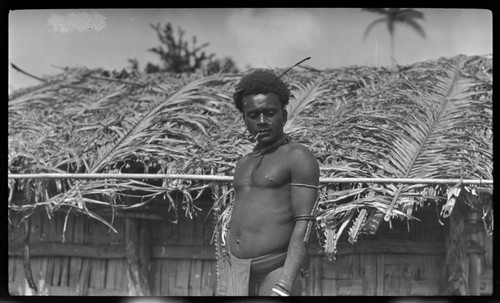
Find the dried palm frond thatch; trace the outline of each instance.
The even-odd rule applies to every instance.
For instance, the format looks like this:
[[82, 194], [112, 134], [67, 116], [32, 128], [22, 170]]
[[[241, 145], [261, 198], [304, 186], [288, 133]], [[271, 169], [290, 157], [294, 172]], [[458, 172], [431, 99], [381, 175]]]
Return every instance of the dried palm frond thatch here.
[[[106, 172], [125, 172], [129, 168], [143, 167], [142, 171], [174, 172], [186, 166], [187, 152], [191, 147], [197, 145], [199, 133], [207, 134], [207, 128], [214, 123], [206, 113], [217, 113], [221, 105], [210, 93], [200, 93], [201, 89], [216, 80], [212, 78], [201, 78], [183, 85], [172, 95], [170, 87], [160, 83], [151, 86], [147, 95], [144, 91], [132, 92], [121, 84], [110, 93], [105, 92], [90, 102], [89, 97], [84, 95], [64, 107], [57, 104], [65, 101], [61, 92], [45, 92], [46, 99], [36, 95], [30, 98], [17, 99], [8, 104], [11, 115], [35, 115], [36, 119], [10, 119], [10, 130], [17, 130], [9, 135], [11, 172], [16, 170], [15, 161], [22, 159], [24, 163], [17, 170], [23, 172], [47, 172], [74, 171], [87, 173]], [[106, 221], [90, 211], [87, 206], [94, 204], [107, 204], [118, 208], [135, 207], [139, 205], [118, 205], [115, 198], [126, 196], [139, 197], [141, 201], [163, 194], [171, 203], [172, 208], [177, 208], [169, 193], [173, 188], [184, 193], [183, 207], [191, 214], [192, 198], [188, 190], [190, 182], [178, 182], [174, 185], [165, 181], [162, 187], [135, 180], [63, 180], [56, 180], [57, 193], [48, 194], [46, 181], [35, 181], [35, 188], [40, 188], [41, 194], [35, 195], [35, 204], [11, 205], [12, 210], [25, 210], [42, 205], [51, 211], [64, 206], [83, 212], [109, 225]], [[39, 105], [45, 108], [44, 114], [39, 115], [32, 109]], [[19, 189], [30, 187], [29, 181], [17, 185]], [[136, 97], [126, 101], [125, 93]], [[43, 127], [47, 129], [47, 134], [39, 135]], [[67, 122], [58, 129], [55, 123]]]
[[[362, 173], [377, 177], [387, 176], [395, 178], [447, 178], [454, 176], [472, 179], [492, 179], [491, 105], [485, 97], [491, 92], [491, 88], [476, 80], [462, 77], [462, 71], [467, 61], [460, 60], [446, 65], [440, 74], [434, 74], [424, 82], [415, 83], [405, 78], [406, 89], [399, 88], [395, 97], [389, 90], [386, 97], [395, 99], [389, 103], [382, 99], [377, 102], [375, 111], [365, 104], [359, 111], [366, 113], [347, 116], [336, 128], [338, 137], [345, 139], [352, 135], [349, 146], [359, 151], [353, 155], [340, 155], [345, 159], [352, 160], [350, 168], [362, 166], [353, 172], [358, 176]], [[396, 185], [364, 184], [358, 188], [337, 192], [322, 201], [322, 210], [318, 216], [321, 228], [332, 230], [326, 234], [325, 247], [326, 253], [334, 253], [337, 240], [350, 220], [355, 223], [350, 233], [350, 239], [355, 240], [357, 232], [375, 233], [381, 219], [388, 221], [393, 217], [410, 217], [414, 205], [422, 205], [430, 199], [446, 201], [441, 193], [446, 193], [446, 188], [433, 186], [428, 184]], [[337, 203], [349, 197], [355, 197], [348, 204], [342, 205]], [[366, 220], [366, 209], [371, 213]], [[435, 84], [427, 87], [428, 81]]]
[[[211, 79], [199, 74], [110, 74], [104, 70], [66, 69], [63, 74], [48, 79], [39, 86], [12, 94], [9, 99], [9, 139], [8, 170], [12, 174], [47, 173], [123, 173], [232, 175], [236, 161], [253, 148], [244, 133], [245, 127], [240, 113], [234, 108], [230, 96], [241, 75], [223, 74]], [[284, 80], [291, 86], [292, 96], [288, 109], [289, 117], [285, 130], [293, 139], [306, 145], [313, 151], [320, 163], [322, 178], [492, 179], [492, 58], [487, 56], [459, 56], [394, 68], [355, 66], [319, 71], [290, 70]], [[138, 179], [78, 180], [9, 179], [9, 210], [29, 216], [33, 210], [45, 209], [49, 215], [57, 209], [67, 208], [86, 213], [112, 226], [110, 222], [97, 215], [93, 210], [108, 206], [113, 210], [143, 207], [153, 198], [165, 199], [171, 211], [182, 209], [188, 217], [196, 213], [195, 197], [209, 187], [213, 192], [215, 213], [222, 216], [230, 203], [232, 192], [229, 182], [180, 179], [163, 179], [152, 181]], [[443, 207], [445, 217], [454, 206], [446, 196], [456, 197], [461, 189], [471, 194], [470, 207], [483, 211], [485, 222], [492, 226], [492, 207], [481, 196], [482, 189], [491, 190], [491, 185], [480, 186], [456, 184], [455, 190], [449, 185], [428, 184], [372, 183], [366, 181], [349, 184], [321, 184], [317, 214], [320, 240], [326, 253], [333, 255], [338, 239], [346, 232], [353, 243], [360, 233], [374, 233], [384, 218], [390, 223], [394, 218], [412, 218], [413, 208], [428, 205]], [[175, 198], [173, 193], [181, 193], [182, 200]], [[21, 203], [15, 194], [24, 196]]]

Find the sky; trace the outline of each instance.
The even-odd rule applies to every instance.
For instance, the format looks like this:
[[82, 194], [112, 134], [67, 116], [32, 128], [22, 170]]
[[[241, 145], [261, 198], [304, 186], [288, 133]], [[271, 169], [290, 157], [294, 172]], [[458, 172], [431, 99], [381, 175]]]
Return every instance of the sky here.
[[492, 12], [484, 9], [427, 9], [413, 8], [424, 13], [424, 20], [416, 19], [426, 33], [426, 38], [422, 37], [405, 24], [397, 24], [395, 32], [395, 57], [391, 60], [390, 49], [390, 38], [386, 24], [379, 24], [372, 29], [366, 39], [362, 37], [369, 24], [383, 16], [355, 8], [198, 8], [194, 9], [122, 9], [20, 10], [10, 11], [8, 20], [9, 78], [9, 91], [39, 84], [37, 80], [22, 74], [11, 67], [10, 62], [38, 77], [56, 75], [62, 71], [57, 67], [80, 67], [119, 70], [130, 66], [128, 60], [137, 59], [141, 69], [149, 62], [156, 64], [160, 63], [158, 56], [147, 50], [160, 45], [157, 35], [150, 25], [171, 23], [175, 27], [184, 30], [186, 40], [191, 43], [191, 37], [196, 36], [199, 45], [209, 42], [206, 52], [215, 54], [217, 58], [230, 57], [241, 70], [248, 67], [261, 68], [286, 68], [306, 57], [312, 57], [303, 64], [319, 69], [334, 68], [353, 65], [388, 66], [394, 61], [401, 65], [459, 55], [487, 55], [493, 52]]

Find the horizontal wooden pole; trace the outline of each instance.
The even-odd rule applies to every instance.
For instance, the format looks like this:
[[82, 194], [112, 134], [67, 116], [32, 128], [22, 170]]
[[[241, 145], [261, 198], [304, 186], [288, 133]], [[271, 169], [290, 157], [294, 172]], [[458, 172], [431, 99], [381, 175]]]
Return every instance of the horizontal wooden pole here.
[[[120, 259], [126, 257], [126, 253], [123, 245], [96, 245], [92, 244], [52, 243], [30, 243], [30, 257], [46, 257], [53, 256], [76, 257], [108, 259]], [[8, 252], [10, 256], [22, 256], [22, 243], [9, 243]]]
[[91, 173], [87, 174], [83, 173], [82, 174], [62, 173], [42, 173], [38, 174], [9, 174], [8, 179], [184, 179], [191, 180], [214, 181], [230, 182], [234, 180], [232, 176], [211, 175], [178, 174], [135, 174], [131, 173], [117, 174]]
[[[95, 173], [83, 174], [61, 173], [41, 173], [39, 174], [8, 174], [8, 179], [181, 179], [205, 181], [232, 182], [234, 176], [212, 175], [180, 174], [107, 174]], [[468, 179], [459, 179], [455, 178], [451, 179], [399, 178], [337, 178], [321, 177], [319, 183], [393, 183], [416, 184], [456, 184], [461, 181], [465, 185], [492, 185], [494, 180]]]
[[[345, 242], [338, 243], [337, 250], [337, 255], [342, 255], [372, 253], [382, 253], [430, 255], [440, 254], [444, 253], [444, 242], [436, 241], [428, 242], [424, 241], [394, 240], [365, 240], [353, 244]], [[126, 253], [123, 245], [103, 245], [81, 244], [46, 243], [32, 243], [30, 246], [30, 257], [46, 257], [53, 256], [76, 257], [107, 259], [122, 259], [126, 258]], [[182, 259], [211, 260], [215, 259], [215, 250], [214, 246], [181, 246], [151, 245], [151, 259]], [[9, 243], [8, 252], [9, 256], [22, 257], [22, 243]], [[322, 256], [318, 243], [312, 243], [309, 248], [309, 254], [312, 256]]]
[[365, 241], [361, 240], [353, 244], [344, 242], [338, 244], [338, 255], [344, 255], [366, 253], [383, 253], [406, 254], [431, 255], [436, 255], [444, 253], [444, 242], [436, 241], [421, 241], [399, 240], [387, 240], [384, 239], [380, 240], [371, 240]]
[[174, 246], [156, 245], [152, 245], [151, 250], [151, 259], [189, 259], [206, 260], [210, 260], [215, 259], [215, 246]]

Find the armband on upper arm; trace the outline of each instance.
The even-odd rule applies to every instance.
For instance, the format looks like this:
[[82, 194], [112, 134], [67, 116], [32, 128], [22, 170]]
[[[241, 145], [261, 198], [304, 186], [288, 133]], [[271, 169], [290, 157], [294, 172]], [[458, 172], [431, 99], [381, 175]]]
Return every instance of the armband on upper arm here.
[[294, 222], [301, 221], [301, 220], [308, 221], [307, 224], [307, 226], [303, 240], [304, 243], [307, 243], [309, 239], [309, 237], [312, 227], [313, 222], [317, 219], [316, 218], [315, 216], [311, 214], [312, 215], [298, 215], [294, 217]]
[[[316, 220], [316, 217], [313, 215], [315, 206], [314, 208], [313, 206], [313, 211], [311, 214], [299, 215], [295, 216], [294, 219], [295, 222], [300, 221], [308, 221], [306, 231], [303, 240], [304, 243], [308, 243], [309, 237], [312, 227], [313, 222]], [[319, 186], [306, 184], [298, 183], [290, 183], [290, 186], [294, 186], [310, 188], [318, 190]]]
[[294, 221], [306, 220], [311, 221], [315, 221], [315, 216], [313, 215], [298, 215], [294, 217]]
[[309, 188], [317, 189], [320, 187], [318, 186], [313, 185], [298, 183], [290, 183], [290, 186], [306, 187]]

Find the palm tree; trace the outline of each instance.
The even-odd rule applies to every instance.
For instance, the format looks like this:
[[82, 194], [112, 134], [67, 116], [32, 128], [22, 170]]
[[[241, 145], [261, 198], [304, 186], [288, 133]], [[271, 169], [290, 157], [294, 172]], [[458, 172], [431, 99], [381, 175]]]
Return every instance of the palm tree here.
[[367, 28], [364, 33], [363, 39], [367, 39], [366, 38], [373, 27], [380, 23], [385, 23], [387, 24], [391, 40], [391, 58], [395, 59], [394, 34], [395, 23], [403, 23], [408, 25], [416, 31], [420, 35], [425, 38], [425, 33], [423, 29], [414, 19], [423, 19], [423, 13], [419, 11], [412, 9], [390, 8], [365, 8], [361, 10], [377, 13], [383, 15], [384, 17], [378, 19], [369, 24]]

